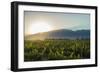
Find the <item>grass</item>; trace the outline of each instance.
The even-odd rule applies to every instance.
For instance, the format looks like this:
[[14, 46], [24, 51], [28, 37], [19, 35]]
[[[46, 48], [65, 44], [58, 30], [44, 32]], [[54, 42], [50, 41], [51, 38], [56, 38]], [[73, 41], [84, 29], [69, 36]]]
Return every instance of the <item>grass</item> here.
[[46, 40], [35, 40], [31, 41], [25, 40], [24, 45], [24, 61], [40, 61], [55, 60], [68, 60], [72, 59], [70, 60], [75, 59], [73, 60], [78, 59], [86, 59], [90, 58], [90, 40], [88, 39], [82, 39], [78, 40], [80, 39], [72, 40], [65, 39], [65, 40], [60, 39], [56, 40], [52, 39], [48, 39]]

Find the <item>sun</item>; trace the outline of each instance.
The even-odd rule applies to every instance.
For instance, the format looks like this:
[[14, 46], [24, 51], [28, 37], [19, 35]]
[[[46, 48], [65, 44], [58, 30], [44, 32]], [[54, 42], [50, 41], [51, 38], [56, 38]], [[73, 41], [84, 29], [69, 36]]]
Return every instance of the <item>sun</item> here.
[[29, 30], [30, 34], [34, 34], [38, 33], [45, 32], [52, 30], [52, 26], [48, 23], [45, 21], [40, 21], [32, 23], [30, 27], [30, 32]]

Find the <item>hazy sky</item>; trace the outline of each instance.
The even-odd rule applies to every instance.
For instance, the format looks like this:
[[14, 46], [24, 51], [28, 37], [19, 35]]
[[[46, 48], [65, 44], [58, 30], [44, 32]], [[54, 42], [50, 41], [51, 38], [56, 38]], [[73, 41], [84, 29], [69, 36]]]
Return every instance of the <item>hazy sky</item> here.
[[[25, 20], [24, 18], [25, 27], [24, 31], [25, 29], [25, 34], [30, 34], [30, 29], [35, 29], [32, 31], [36, 31], [34, 30], [38, 28], [34, 28], [34, 25], [36, 25], [35, 22], [41, 22], [39, 23], [44, 22], [48, 24], [48, 25], [52, 26], [52, 30], [59, 29], [66, 29], [77, 30], [86, 29], [90, 29], [90, 14], [86, 14], [74, 13], [61, 13], [47, 12], [39, 12], [29, 11], [25, 11], [24, 14]], [[41, 27], [41, 31], [44, 26], [42, 28], [41, 25], [38, 29]]]

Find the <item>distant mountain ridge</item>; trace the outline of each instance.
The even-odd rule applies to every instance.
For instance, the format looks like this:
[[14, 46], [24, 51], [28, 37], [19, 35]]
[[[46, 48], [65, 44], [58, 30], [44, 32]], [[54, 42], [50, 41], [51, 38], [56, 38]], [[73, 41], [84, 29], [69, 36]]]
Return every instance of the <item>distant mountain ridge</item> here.
[[65, 29], [62, 29], [58, 30], [54, 30], [46, 32], [39, 33], [26, 36], [25, 35], [25, 40], [38, 40], [51, 39], [90, 39], [90, 30], [76, 30], [76, 31]]

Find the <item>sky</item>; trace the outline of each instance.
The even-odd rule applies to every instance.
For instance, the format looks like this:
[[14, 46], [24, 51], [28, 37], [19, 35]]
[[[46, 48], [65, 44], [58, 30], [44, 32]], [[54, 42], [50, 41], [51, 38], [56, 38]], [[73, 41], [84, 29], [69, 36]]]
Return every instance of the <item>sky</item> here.
[[43, 30], [43, 32], [51, 30], [62, 29], [78, 30], [83, 30], [90, 29], [90, 14], [76, 13], [68, 13], [54, 12], [43, 12], [29, 11], [25, 11], [24, 14], [24, 21], [25, 27], [24, 25], [25, 29], [24, 27], [25, 34], [32, 34], [37, 33], [41, 31], [42, 32]]

